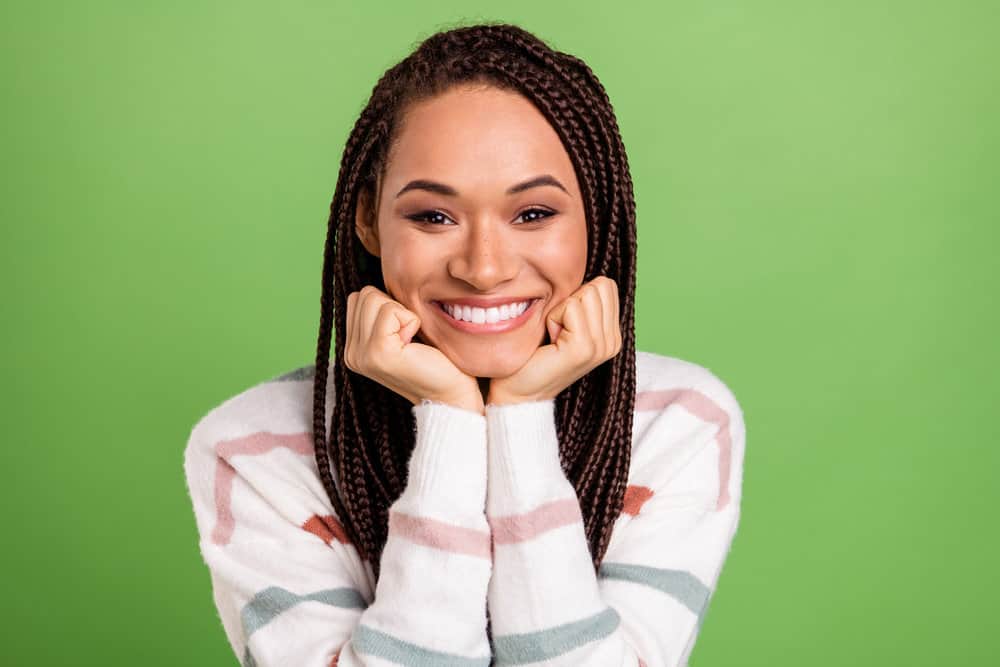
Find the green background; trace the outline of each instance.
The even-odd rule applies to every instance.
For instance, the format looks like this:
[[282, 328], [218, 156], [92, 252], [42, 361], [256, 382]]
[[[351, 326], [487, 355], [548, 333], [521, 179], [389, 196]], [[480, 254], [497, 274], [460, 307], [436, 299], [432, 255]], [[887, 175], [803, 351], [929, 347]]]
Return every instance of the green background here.
[[638, 347], [704, 364], [730, 385], [745, 410], [748, 433], [742, 521], [691, 660], [691, 665], [980, 665], [996, 654], [998, 425], [997, 193], [1000, 176], [1000, 11], [993, 2], [731, 1], [669, 3], [463, 2], [420, 3], [260, 2], [6, 2], [0, 12], [2, 110], [2, 255], [5, 441], [2, 484], [3, 665], [236, 665], [215, 612], [183, 478], [182, 452], [192, 425], [212, 407], [249, 386], [314, 360], [324, 228], [344, 140], [379, 75], [437, 29], [482, 19], [513, 21], [588, 62], [606, 85], [616, 109], [634, 174], [639, 233]]

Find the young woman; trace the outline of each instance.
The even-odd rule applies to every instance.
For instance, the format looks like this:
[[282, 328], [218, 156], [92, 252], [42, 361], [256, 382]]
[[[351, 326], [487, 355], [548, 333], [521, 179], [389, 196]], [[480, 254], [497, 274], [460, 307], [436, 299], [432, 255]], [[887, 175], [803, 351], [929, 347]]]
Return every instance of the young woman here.
[[186, 473], [216, 602], [228, 639], [245, 666], [470, 665], [676, 666], [686, 663], [738, 525], [745, 438], [742, 411], [727, 385], [701, 365], [634, 349], [635, 209], [627, 158], [608, 96], [588, 65], [512, 25], [477, 25], [434, 34], [381, 78], [348, 139], [328, 223], [316, 364], [245, 390], [211, 411], [194, 426], [186, 452]]

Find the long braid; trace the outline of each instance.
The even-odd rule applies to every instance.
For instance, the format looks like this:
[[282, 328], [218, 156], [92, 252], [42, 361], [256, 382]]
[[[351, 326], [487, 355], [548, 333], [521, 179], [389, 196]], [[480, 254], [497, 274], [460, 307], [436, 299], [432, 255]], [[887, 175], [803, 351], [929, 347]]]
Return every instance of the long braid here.
[[[415, 443], [415, 423], [410, 402], [380, 384], [347, 369], [343, 362], [347, 295], [368, 284], [384, 289], [379, 260], [368, 253], [353, 235], [358, 196], [374, 194], [401, 119], [410, 105], [463, 83], [485, 83], [522, 94], [536, 106], [556, 131], [574, 165], [588, 222], [588, 247], [585, 281], [607, 274], [619, 285], [622, 351], [562, 391], [554, 401], [561, 463], [578, 496], [595, 569], [599, 566], [622, 506], [631, 458], [632, 421], [635, 397], [634, 301], [636, 242], [634, 197], [627, 159], [610, 100], [596, 76], [581, 59], [555, 50], [519, 26], [497, 23], [454, 28], [428, 37], [409, 56], [382, 74], [346, 142], [330, 213], [323, 263], [320, 319], [314, 383], [314, 446], [320, 477], [348, 537], [378, 577], [381, 554], [387, 535], [388, 509], [404, 490], [407, 477], [406, 466]], [[324, 423], [328, 367], [333, 367], [334, 404], [328, 433]], [[331, 339], [335, 331], [336, 344], [331, 365]]]

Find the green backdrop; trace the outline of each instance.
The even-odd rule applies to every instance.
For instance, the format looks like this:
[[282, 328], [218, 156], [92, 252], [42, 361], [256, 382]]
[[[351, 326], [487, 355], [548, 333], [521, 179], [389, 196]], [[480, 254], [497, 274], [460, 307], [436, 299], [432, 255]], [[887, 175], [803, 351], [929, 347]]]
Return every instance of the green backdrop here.
[[193, 423], [210, 408], [248, 386], [314, 360], [324, 226], [344, 140], [379, 75], [435, 29], [480, 19], [514, 21], [592, 64], [615, 104], [634, 175], [640, 240], [637, 318], [639, 348], [704, 364], [728, 383], [744, 407], [748, 428], [742, 521], [691, 660], [691, 665], [898, 665], [983, 664], [995, 655], [998, 470], [997, 222], [1000, 167], [1000, 11], [993, 2], [731, 1], [669, 3], [485, 2], [98, 2], [6, 2], [0, 10], [2, 97], [2, 253], [5, 445], [3, 449], [3, 665], [236, 665], [214, 609], [183, 477], [182, 452]]

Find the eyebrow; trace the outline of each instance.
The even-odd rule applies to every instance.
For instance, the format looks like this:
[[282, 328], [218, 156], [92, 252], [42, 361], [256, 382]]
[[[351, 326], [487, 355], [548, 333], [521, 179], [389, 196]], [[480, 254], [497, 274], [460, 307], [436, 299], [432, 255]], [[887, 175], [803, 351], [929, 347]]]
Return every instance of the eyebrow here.
[[[423, 190], [447, 196], [457, 196], [459, 192], [452, 187], [442, 183], [424, 179], [418, 179], [409, 182], [397, 193], [396, 198], [411, 190]], [[566, 189], [557, 179], [550, 175], [544, 174], [511, 186], [505, 193], [511, 195], [536, 187], [545, 186], [554, 186], [569, 194]]]

